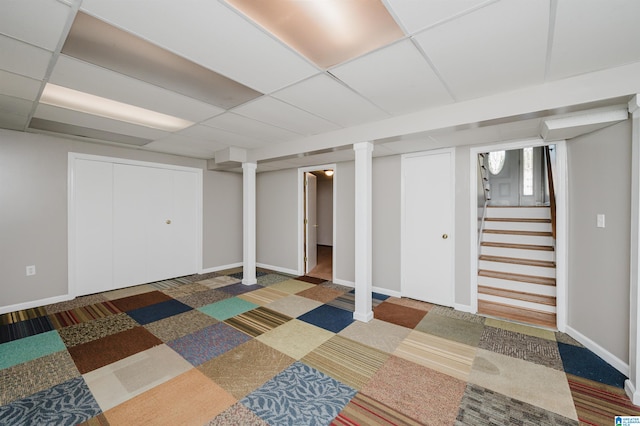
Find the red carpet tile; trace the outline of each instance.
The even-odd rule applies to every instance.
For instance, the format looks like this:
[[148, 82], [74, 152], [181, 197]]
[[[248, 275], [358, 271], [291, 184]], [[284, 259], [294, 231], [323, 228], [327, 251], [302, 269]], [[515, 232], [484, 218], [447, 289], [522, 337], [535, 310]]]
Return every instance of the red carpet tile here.
[[171, 297], [159, 291], [154, 291], [146, 293], [140, 294], [123, 298], [112, 301], [114, 305], [124, 312], [148, 306], [154, 304], [170, 300], [172, 300]]
[[570, 388], [576, 409], [581, 424], [594, 425], [614, 424], [614, 416], [640, 416], [640, 407], [633, 405], [622, 388], [615, 387], [568, 374], [567, 375], [568, 383]]
[[48, 315], [52, 323], [57, 330], [69, 326], [86, 322], [120, 313], [122, 311], [110, 301], [95, 304], [69, 310]]
[[386, 301], [374, 308], [374, 317], [377, 319], [398, 325], [409, 328], [414, 328], [423, 318], [428, 313], [425, 311], [416, 309], [388, 302]]
[[421, 423], [397, 411], [386, 405], [371, 398], [366, 395], [359, 393], [353, 398], [331, 424], [333, 426], [358, 426], [362, 425], [375, 426], [419, 426]]

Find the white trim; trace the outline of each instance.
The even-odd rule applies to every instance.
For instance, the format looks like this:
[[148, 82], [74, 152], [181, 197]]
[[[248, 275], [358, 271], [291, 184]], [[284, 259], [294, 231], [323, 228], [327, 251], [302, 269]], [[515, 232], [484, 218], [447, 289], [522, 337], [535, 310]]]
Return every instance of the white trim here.
[[332, 281], [333, 283], [349, 287], [354, 288], [355, 288], [355, 282], [341, 279], [335, 278]]
[[199, 270], [199, 274], [203, 274], [220, 271], [240, 267], [244, 264], [241, 262], [238, 262], [230, 264], [217, 266]]
[[4, 306], [0, 307], [0, 314], [2, 314], [43, 306], [51, 304], [56, 303], [67, 301], [74, 299], [75, 298], [68, 294], [67, 295], [63, 295], [32, 301], [12, 305]]
[[257, 283], [256, 274], [256, 205], [256, 176], [257, 164], [246, 162], [242, 163], [243, 185], [243, 276], [242, 284], [246, 285], [252, 285]]
[[271, 270], [277, 272], [283, 273], [288, 275], [299, 276], [298, 271], [292, 269], [275, 266], [262, 263], [256, 263], [256, 266], [260, 268]]
[[585, 347], [608, 363], [621, 373], [628, 377], [629, 373], [629, 365], [592, 340], [570, 326], [566, 325], [566, 334], [567, 334], [585, 346]]

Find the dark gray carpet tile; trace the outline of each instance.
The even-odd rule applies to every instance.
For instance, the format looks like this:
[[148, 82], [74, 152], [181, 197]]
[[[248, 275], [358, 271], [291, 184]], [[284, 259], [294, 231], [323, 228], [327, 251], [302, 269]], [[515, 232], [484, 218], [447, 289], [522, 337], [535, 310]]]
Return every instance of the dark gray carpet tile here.
[[57, 303], [44, 306], [48, 314], [53, 314], [94, 304], [107, 301], [108, 300], [101, 292], [100, 294], [96, 294], [78, 297], [72, 300]]
[[479, 315], [458, 311], [452, 308], [436, 305], [428, 311], [436, 314], [466, 321], [478, 324], [484, 324], [486, 318]]
[[272, 273], [257, 277], [257, 283], [262, 286], [270, 286], [290, 279], [293, 277], [279, 274]]
[[563, 366], [557, 343], [553, 341], [519, 333], [503, 329], [485, 326], [478, 348], [487, 350], [514, 358], [520, 359], [563, 371]]
[[185, 336], [209, 326], [216, 324], [218, 321], [212, 317], [196, 310], [193, 310], [180, 314], [151, 323], [143, 326], [149, 331], [165, 343]]
[[92, 321], [85, 322], [62, 328], [58, 331], [63, 341], [68, 348], [89, 342], [139, 326], [138, 323], [125, 313], [118, 313], [120, 314], [111, 315], [107, 317], [99, 318]]
[[193, 308], [197, 308], [229, 298], [233, 297], [233, 294], [228, 293], [220, 290], [221, 289], [211, 289], [205, 286], [204, 285], [205, 291], [200, 291], [180, 297], [176, 297], [177, 300]]
[[455, 425], [472, 425], [477, 426], [492, 425], [508, 425], [531, 426], [547, 425], [556, 426], [578, 426], [578, 422], [560, 415], [490, 390], [474, 384], [468, 384], [462, 399]]
[[560, 332], [556, 332], [555, 334], [557, 342], [579, 347], [584, 348], [584, 345], [583, 345], [579, 342], [567, 334]]
[[[229, 276], [239, 279], [243, 279], [244, 274], [241, 270], [241, 272], [238, 272], [229, 274]], [[267, 272], [259, 270], [256, 270], [256, 277], [260, 277], [268, 274]]]
[[0, 371], [0, 405], [4, 405], [67, 381], [80, 375], [80, 374], [67, 350], [64, 350], [38, 358], [34, 360], [1, 370]]

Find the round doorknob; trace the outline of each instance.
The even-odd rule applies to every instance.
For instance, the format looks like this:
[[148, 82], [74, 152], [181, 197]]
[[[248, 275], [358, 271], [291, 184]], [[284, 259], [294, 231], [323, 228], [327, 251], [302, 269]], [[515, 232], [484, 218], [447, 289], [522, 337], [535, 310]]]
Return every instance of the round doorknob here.
[[442, 239], [447, 239], [448, 238], [448, 234], [443, 234], [442, 237]]
[[171, 220], [168, 219], [164, 222], [167, 224], [171, 224]]

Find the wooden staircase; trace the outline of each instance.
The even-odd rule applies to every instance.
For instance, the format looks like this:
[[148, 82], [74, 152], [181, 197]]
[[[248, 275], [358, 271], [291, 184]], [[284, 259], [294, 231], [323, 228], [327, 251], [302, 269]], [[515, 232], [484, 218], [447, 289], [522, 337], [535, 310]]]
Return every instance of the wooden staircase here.
[[555, 329], [556, 325], [556, 266], [550, 207], [513, 207], [487, 206], [480, 246], [478, 274], [478, 313]]

